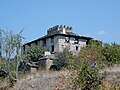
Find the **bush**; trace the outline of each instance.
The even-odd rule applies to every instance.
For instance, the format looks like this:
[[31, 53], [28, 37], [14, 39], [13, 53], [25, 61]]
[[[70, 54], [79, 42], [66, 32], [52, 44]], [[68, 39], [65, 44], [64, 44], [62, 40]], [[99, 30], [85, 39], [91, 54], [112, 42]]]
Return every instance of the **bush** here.
[[29, 47], [26, 58], [29, 60], [27, 61], [38, 61], [39, 58], [42, 57], [46, 49], [40, 46], [36, 46], [32, 47]]
[[119, 45], [115, 43], [113, 44], [109, 45], [111, 44], [104, 44], [104, 45], [102, 53], [105, 57], [106, 59], [106, 64], [110, 66], [114, 65], [115, 64], [120, 64], [120, 45]]
[[70, 65], [71, 68], [70, 69], [71, 73], [72, 71], [71, 77], [73, 77], [72, 81], [73, 82], [69, 84], [73, 86], [72, 87], [71, 89], [78, 90], [78, 89], [83, 90], [99, 90], [101, 83], [101, 82], [103, 78], [99, 73], [99, 69], [103, 67], [104, 65], [104, 58], [105, 60], [104, 55], [103, 57], [101, 50], [102, 52], [102, 47], [100, 46], [101, 47], [97, 47], [94, 45], [95, 46], [90, 46], [83, 48], [82, 49], [78, 55], [76, 56], [74, 56], [73, 60], [70, 61], [71, 64]]
[[100, 85], [103, 78], [101, 77], [99, 73], [99, 70], [96, 66], [96, 68], [91, 66], [89, 62], [87, 62], [89, 61], [85, 59], [83, 60], [82, 60], [80, 65], [79, 66], [77, 65], [73, 65], [75, 66], [74, 69], [75, 70], [77, 71], [73, 73], [77, 73], [76, 74], [75, 78], [73, 82], [74, 86], [73, 84], [74, 88], [74, 89], [89, 90], [98, 90]]
[[61, 69], [65, 67], [69, 67], [71, 59], [73, 59], [73, 56], [72, 51], [71, 53], [68, 49], [64, 49], [63, 52], [56, 53], [55, 56], [55, 57], [58, 59], [54, 60], [53, 64], [54, 62], [54, 66], [55, 65], [59, 68], [57, 69]]
[[79, 54], [75, 57], [74, 62], [76, 64], [80, 63], [83, 58], [84, 61], [84, 59], [88, 60], [88, 62], [92, 64], [96, 64], [96, 65], [99, 69], [104, 67], [105, 65], [105, 61], [106, 59], [104, 55], [102, 54], [102, 50], [103, 50], [102, 46], [90, 46], [82, 48]]

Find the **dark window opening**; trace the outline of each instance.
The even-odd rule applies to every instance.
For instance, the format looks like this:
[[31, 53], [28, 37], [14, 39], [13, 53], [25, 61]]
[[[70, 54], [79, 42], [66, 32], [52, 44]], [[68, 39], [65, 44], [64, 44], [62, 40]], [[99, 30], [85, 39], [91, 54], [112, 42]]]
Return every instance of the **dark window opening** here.
[[36, 40], [35, 45], [38, 45], [37, 41]]
[[28, 44], [28, 47], [31, 47], [31, 44]]
[[74, 44], [78, 44], [79, 43], [79, 39], [77, 37], [76, 39], [75, 37]]
[[23, 52], [21, 53], [25, 54], [25, 46], [23, 46]]
[[89, 40], [87, 40], [86, 43], [87, 46], [89, 44]]
[[51, 48], [51, 52], [54, 52], [54, 45], [52, 45]]
[[58, 66], [53, 65], [51, 67], [50, 65], [50, 70], [54, 70], [52, 71], [58, 70], [57, 67]]
[[25, 51], [25, 46], [23, 46], [23, 50]]
[[46, 44], [46, 39], [44, 39], [43, 42], [43, 44]]
[[54, 37], [51, 37], [51, 43], [54, 43]]
[[76, 50], [77, 52], [79, 47], [77, 46], [76, 46]]
[[70, 42], [70, 37], [66, 37], [65, 42], [68, 43]]
[[43, 46], [46, 46], [46, 39], [44, 39], [43, 42]]

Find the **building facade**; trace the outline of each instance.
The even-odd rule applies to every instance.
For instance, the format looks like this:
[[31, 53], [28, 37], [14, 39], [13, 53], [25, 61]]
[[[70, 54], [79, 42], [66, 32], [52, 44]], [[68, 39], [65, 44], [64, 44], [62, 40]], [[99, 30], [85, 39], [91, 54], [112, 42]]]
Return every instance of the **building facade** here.
[[60, 52], [64, 50], [66, 48], [74, 53], [74, 54], [79, 52], [81, 49], [81, 47], [85, 47], [92, 38], [90, 37], [80, 36], [74, 33], [73, 34], [72, 27], [67, 26], [63, 25], [65, 26], [61, 26], [57, 25], [53, 27], [48, 29], [47, 31], [47, 35], [44, 36], [33, 41], [27, 43], [23, 45], [23, 48], [26, 53], [27, 51], [29, 46], [32, 47], [36, 45], [41, 46], [45, 48], [50, 52], [53, 53]]

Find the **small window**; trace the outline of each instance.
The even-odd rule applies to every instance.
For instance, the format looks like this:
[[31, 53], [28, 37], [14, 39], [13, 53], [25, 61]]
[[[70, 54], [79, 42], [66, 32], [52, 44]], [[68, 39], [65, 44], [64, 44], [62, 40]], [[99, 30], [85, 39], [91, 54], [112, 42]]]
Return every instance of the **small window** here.
[[51, 52], [54, 52], [54, 45], [52, 45], [51, 48]]
[[51, 43], [54, 43], [54, 37], [51, 37]]
[[31, 44], [28, 44], [29, 47], [31, 47]]
[[46, 46], [46, 39], [44, 39], [43, 42], [43, 47]]
[[65, 42], [68, 43], [70, 42], [70, 37], [66, 37]]
[[78, 51], [79, 47], [77, 45], [76, 47], [76, 51]]
[[26, 48], [25, 50], [25, 46], [23, 46], [23, 54], [25, 54]]
[[25, 51], [25, 46], [23, 46], [23, 50]]
[[79, 39], [77, 37], [76, 39], [75, 37], [74, 44], [78, 44], [79, 43]]
[[38, 42], [36, 40], [35, 45], [38, 45]]
[[46, 44], [46, 39], [44, 39], [43, 42], [43, 44]]

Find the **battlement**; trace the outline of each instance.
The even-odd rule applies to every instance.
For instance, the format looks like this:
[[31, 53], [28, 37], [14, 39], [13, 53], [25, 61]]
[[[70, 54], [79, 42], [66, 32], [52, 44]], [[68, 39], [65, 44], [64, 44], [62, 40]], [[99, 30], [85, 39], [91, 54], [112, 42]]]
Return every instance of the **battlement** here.
[[65, 34], [67, 32], [72, 32], [72, 27], [64, 25], [62, 26], [63, 25], [59, 25], [61, 26], [57, 25], [53, 27], [48, 29], [47, 32], [47, 34], [50, 34], [57, 33], [57, 32]]

